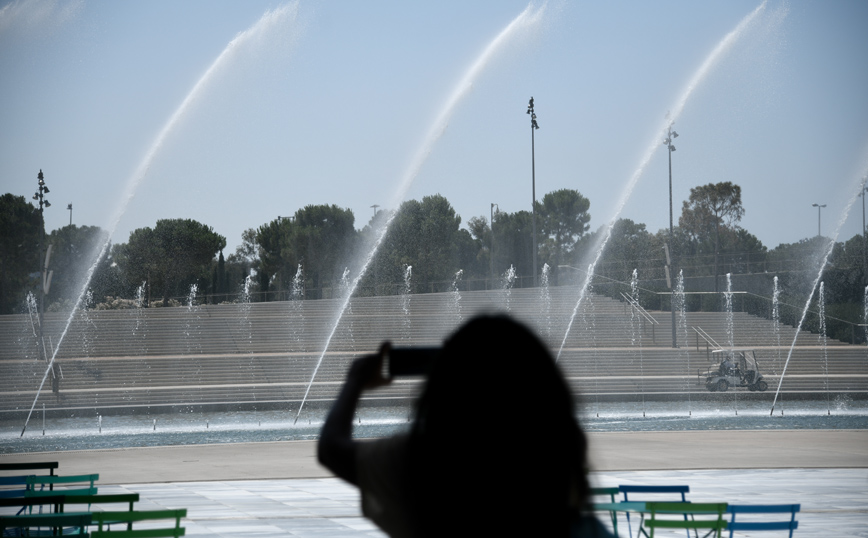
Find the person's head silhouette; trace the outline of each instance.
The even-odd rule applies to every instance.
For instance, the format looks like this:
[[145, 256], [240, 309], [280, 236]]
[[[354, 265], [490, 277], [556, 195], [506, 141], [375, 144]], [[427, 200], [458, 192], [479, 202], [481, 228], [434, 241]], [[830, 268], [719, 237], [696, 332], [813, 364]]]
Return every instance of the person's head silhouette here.
[[504, 315], [474, 317], [447, 340], [430, 367], [409, 433], [362, 444], [351, 439], [352, 414], [363, 389], [390, 382], [380, 374], [384, 356], [388, 356], [391, 348], [384, 344], [380, 354], [357, 359], [321, 432], [319, 451], [320, 462], [361, 489], [363, 511], [392, 536], [495, 535], [567, 535], [575, 525], [577, 510], [583, 506], [589, 490], [585, 473], [586, 439], [575, 418], [570, 389], [546, 347], [529, 329]]
[[[572, 503], [577, 504], [588, 494], [584, 471], [586, 445], [585, 438], [575, 419], [571, 394], [563, 377], [547, 349], [531, 331], [506, 316], [481, 316], [470, 321], [449, 338], [430, 370], [419, 404], [416, 419], [411, 431], [408, 476], [413, 485], [414, 510], [419, 518], [427, 521], [432, 534], [446, 531], [450, 523], [444, 521], [443, 515], [462, 513], [461, 517], [480, 524], [479, 530], [489, 531], [502, 524], [512, 531], [526, 525], [536, 530], [566, 528]], [[500, 514], [498, 523], [483, 514]]]

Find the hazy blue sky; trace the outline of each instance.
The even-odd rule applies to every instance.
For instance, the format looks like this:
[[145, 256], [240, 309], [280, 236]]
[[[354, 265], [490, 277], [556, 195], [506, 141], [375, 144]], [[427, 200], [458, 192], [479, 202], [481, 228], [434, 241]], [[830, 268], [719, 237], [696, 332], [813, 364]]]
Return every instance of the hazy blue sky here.
[[[111, 227], [116, 209], [126, 207], [112, 239], [123, 243], [134, 228], [154, 225], [158, 218], [193, 217], [226, 236], [232, 253], [244, 229], [257, 226], [309, 204], [332, 203], [352, 209], [359, 229], [371, 218], [373, 204], [392, 209], [414, 159], [447, 104], [453, 102], [445, 133], [434, 142], [405, 195], [410, 199], [440, 192], [464, 219], [489, 214], [491, 202], [508, 212], [531, 208], [531, 140], [527, 101], [533, 95], [541, 129], [536, 132], [536, 197], [559, 188], [574, 188], [590, 199], [593, 229], [611, 220], [628, 184], [653, 146], [653, 152], [620, 216], [646, 223], [652, 233], [668, 225], [667, 160], [660, 134], [667, 110], [676, 110], [691, 80], [718, 44], [761, 5], [757, 0], [568, 2], [529, 3], [506, 0], [481, 2], [325, 1], [150, 1], [146, 2], [22, 0], [0, 4], [0, 190], [31, 197], [41, 168], [51, 190], [46, 218], [49, 230], [67, 224], [73, 203], [73, 223]], [[744, 27], [690, 93], [677, 119], [673, 174], [676, 217], [692, 186], [729, 180], [741, 184], [746, 214], [741, 224], [771, 248], [817, 234], [817, 211], [811, 203], [827, 204], [822, 219], [824, 236], [832, 234], [868, 167], [868, 1], [769, 1]], [[466, 74], [498, 35], [524, 11], [524, 15], [478, 67], [465, 94], [456, 94]], [[838, 240], [857, 234], [862, 224], [861, 200], [856, 201]], [[170, 120], [212, 65], [213, 69], [174, 120]], [[230, 42], [244, 32], [229, 51], [215, 64]], [[125, 192], [136, 196], [125, 206]]]

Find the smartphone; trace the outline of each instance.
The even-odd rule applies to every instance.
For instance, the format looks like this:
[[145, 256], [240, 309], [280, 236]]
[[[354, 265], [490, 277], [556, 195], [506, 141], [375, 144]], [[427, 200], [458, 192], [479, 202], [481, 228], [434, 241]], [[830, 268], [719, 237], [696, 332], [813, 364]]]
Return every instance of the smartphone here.
[[389, 351], [388, 360], [389, 377], [419, 376], [426, 375], [439, 353], [441, 348], [437, 347], [394, 347]]

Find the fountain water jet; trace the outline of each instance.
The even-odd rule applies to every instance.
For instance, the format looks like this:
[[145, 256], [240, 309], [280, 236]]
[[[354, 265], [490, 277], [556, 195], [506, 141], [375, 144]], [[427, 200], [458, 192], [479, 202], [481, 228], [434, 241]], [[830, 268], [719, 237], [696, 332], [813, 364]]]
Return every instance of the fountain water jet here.
[[501, 287], [503, 291], [504, 307], [508, 313], [511, 309], [511, 291], [514, 285], [516, 277], [516, 272], [514, 266], [511, 264], [509, 268], [503, 273], [501, 281]]
[[631, 278], [631, 292], [630, 297], [633, 304], [631, 307], [631, 342], [634, 348], [638, 346], [638, 350], [640, 366], [640, 388], [642, 400], [642, 411], [644, 419], [646, 412], [645, 403], [644, 380], [644, 371], [641, 332], [641, 327], [637, 332], [637, 324], [641, 324], [638, 311], [639, 300], [638, 287], [638, 271], [634, 268]]
[[819, 333], [818, 337], [823, 353], [824, 387], [827, 399], [827, 414], [830, 415], [830, 400], [828, 380], [828, 361], [827, 338], [827, 330], [825, 310], [825, 297], [824, 282], [820, 282], [818, 298]]
[[[499, 49], [522, 32], [532, 30], [538, 26], [545, 11], [545, 5], [535, 10], [529, 5], [494, 38], [471, 66], [460, 81], [430, 128], [424, 140], [404, 174], [394, 197], [392, 206], [397, 206], [403, 200], [413, 181], [418, 175], [434, 147], [445, 131], [449, 121], [457, 106], [470, 90], [475, 79], [484, 69]], [[349, 295], [352, 295], [376, 255], [397, 212], [392, 212], [379, 230], [374, 244], [353, 281]], [[340, 321], [349, 302], [348, 295], [337, 312], [331, 330], [328, 335], [322, 352], [315, 366], [309, 383], [295, 418], [296, 423], [304, 406], [311, 387]]]
[[[566, 329], [561, 345], [555, 359], [559, 359], [567, 340], [580, 305], [586, 294], [596, 267], [611, 236], [613, 228], [639, 180], [643, 175], [655, 151], [659, 146], [659, 138], [655, 136], [627, 184], [617, 206], [613, 216], [595, 246], [596, 252], [591, 263]], [[761, 12], [765, 10], [765, 1], [742, 20], [733, 31], [726, 35], [709, 55], [691, 79], [681, 97], [671, 110], [671, 114], [667, 114], [667, 119], [658, 132], [662, 132], [679, 117], [689, 99], [698, 85], [704, 80], [712, 69], [731, 48], [734, 44], [753, 24]]]
[[540, 282], [541, 283], [540, 294], [541, 303], [540, 306], [541, 310], [540, 313], [541, 317], [544, 321], [544, 336], [547, 341], [550, 339], [552, 330], [551, 325], [551, 296], [549, 286], [550, 266], [546, 263], [542, 267]]
[[[351, 297], [353, 289], [352, 288], [352, 283], [349, 278], [349, 269], [345, 268], [342, 275], [340, 283], [340, 297], [346, 298], [345, 309], [346, 313], [352, 315], [352, 308]], [[345, 328], [345, 336], [349, 341], [352, 349], [354, 349], [354, 344], [355, 342], [353, 332], [354, 327], [353, 326], [352, 318], [350, 318], [350, 322]]]
[[292, 332], [295, 342], [300, 345], [302, 342], [302, 335], [304, 331], [302, 307], [303, 309], [302, 301], [304, 298], [304, 274], [302, 264], [298, 263], [297, 270], [292, 282], [291, 299], [291, 308], [293, 315]]
[[[732, 278], [731, 273], [727, 273], [726, 276], [727, 287], [724, 293], [726, 320], [726, 326], [727, 346], [731, 352], [734, 351], [734, 328], [733, 305]], [[738, 391], [732, 391], [733, 397], [735, 415], [738, 415]]]
[[191, 354], [196, 350], [195, 348], [201, 346], [197, 337], [200, 329], [200, 311], [198, 303], [197, 305], [198, 285], [192, 283], [187, 299], [187, 315], [184, 334], [185, 334], [186, 348], [187, 354]]
[[411, 282], [412, 278], [412, 265], [405, 265], [404, 274], [404, 286], [402, 292], [402, 307], [404, 315], [403, 322], [403, 333], [402, 338], [408, 341], [411, 337], [411, 324], [410, 307], [412, 286]]
[[[799, 322], [796, 328], [796, 332], [788, 352], [784, 367], [781, 373], [778, 385], [770, 412], [770, 416], [773, 415], [778, 396], [780, 392], [784, 377], [798, 337], [806, 317], [815, 292], [829, 259], [840, 231], [849, 215], [851, 209], [862, 190], [862, 181], [860, 176], [858, 183], [858, 187], [854, 189], [838, 221], [833, 234], [829, 240], [822, 257], [818, 273], [812, 284], [811, 290], [808, 296]], [[868, 147], [865, 152], [868, 153]]]
[[283, 25], [294, 23], [297, 17], [299, 1], [295, 0], [276, 9], [267, 11], [254, 25], [237, 35], [228, 45], [200, 78], [161, 130], [140, 164], [129, 180], [125, 191], [119, 203], [115, 204], [116, 210], [107, 227], [108, 231], [104, 242], [96, 248], [90, 259], [94, 260], [84, 277], [84, 283], [60, 337], [38, 388], [36, 396], [22, 428], [21, 436], [23, 436], [42, 389], [55, 360], [57, 352], [71, 325], [75, 310], [82, 301], [99, 263], [107, 253], [111, 238], [134, 195], [139, 185], [146, 175], [169, 135], [173, 131], [190, 107], [218, 72], [235, 56], [238, 50], [253, 39], [280, 29]]
[[[687, 372], [691, 372], [690, 363], [690, 356], [689, 345], [687, 345], [689, 334], [687, 323], [686, 308], [686, 301], [683, 270], [679, 270], [679, 272], [676, 283], [676, 290], [675, 294], [676, 308], [679, 314], [678, 321], [678, 327], [681, 331], [681, 337], [685, 345], [680, 348], [680, 354], [684, 354], [686, 358]], [[692, 417], [692, 402], [689, 379], [686, 382], [686, 390], [688, 397], [688, 415]]]
[[[774, 323], [774, 330], [776, 353], [773, 369], [773, 374], [777, 375], [779, 370], [781, 357], [780, 346], [781, 342], [780, 329], [781, 318], [780, 317], [780, 292], [778, 276], [775, 276], [773, 280], [772, 311], [772, 319]], [[781, 413], [783, 416], [783, 399], [780, 404], [782, 408]]]
[[868, 344], [868, 286], [866, 286], [863, 295], [863, 323], [865, 327], [866, 344]]
[[733, 303], [733, 297], [731, 273], [727, 273], [726, 276], [727, 287], [724, 293], [726, 320], [726, 326], [727, 346], [731, 352], [734, 348], [734, 326]]
[[593, 289], [591, 285], [589, 289], [589, 299], [585, 301], [582, 307], [582, 320], [587, 333], [591, 335], [591, 340], [592, 358], [594, 366], [594, 377], [596, 416], [599, 419], [599, 406], [600, 402], [599, 397], [600, 393], [599, 384], [599, 359], [597, 351], [596, 330], [596, 315], [593, 298], [591, 294]]
[[451, 303], [453, 314], [456, 320], [456, 324], [460, 324], [462, 320], [461, 307], [460, 300], [461, 302], [461, 296], [459, 288], [459, 283], [463, 276], [463, 270], [458, 270], [455, 274], [452, 284], [451, 290], [452, 298]]

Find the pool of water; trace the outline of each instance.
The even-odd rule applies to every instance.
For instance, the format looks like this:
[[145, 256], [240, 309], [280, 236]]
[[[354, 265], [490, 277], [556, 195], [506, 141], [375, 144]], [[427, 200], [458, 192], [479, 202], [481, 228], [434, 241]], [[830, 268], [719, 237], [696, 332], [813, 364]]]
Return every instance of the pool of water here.
[[[296, 413], [281, 410], [195, 413], [191, 412], [130, 416], [86, 416], [42, 419], [38, 414], [32, 418], [25, 434], [21, 436], [23, 421], [0, 422], [0, 453], [12, 453], [225, 443], [309, 440], [318, 438], [326, 410], [306, 411], [297, 423], [293, 423]], [[688, 405], [683, 402], [615, 403], [587, 404], [578, 418], [587, 432], [629, 431], [748, 430], [790, 429], [868, 429], [868, 401], [840, 399], [832, 402], [820, 401], [794, 402], [777, 406], [771, 417], [769, 402], [694, 402]], [[408, 406], [360, 408], [356, 415], [353, 433], [358, 437], [382, 437], [408, 428], [411, 411]]]

